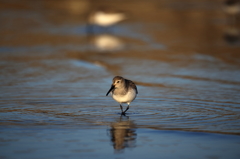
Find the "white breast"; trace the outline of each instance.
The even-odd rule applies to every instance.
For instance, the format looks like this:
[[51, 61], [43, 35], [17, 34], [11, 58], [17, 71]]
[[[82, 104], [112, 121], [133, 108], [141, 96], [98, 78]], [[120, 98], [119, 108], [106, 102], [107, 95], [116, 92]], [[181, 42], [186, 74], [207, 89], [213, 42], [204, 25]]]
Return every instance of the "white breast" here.
[[113, 99], [120, 103], [125, 103], [129, 104], [136, 98], [136, 94], [137, 95], [135, 90], [133, 89], [132, 89], [125, 95], [121, 95], [117, 94], [117, 95], [112, 94]]

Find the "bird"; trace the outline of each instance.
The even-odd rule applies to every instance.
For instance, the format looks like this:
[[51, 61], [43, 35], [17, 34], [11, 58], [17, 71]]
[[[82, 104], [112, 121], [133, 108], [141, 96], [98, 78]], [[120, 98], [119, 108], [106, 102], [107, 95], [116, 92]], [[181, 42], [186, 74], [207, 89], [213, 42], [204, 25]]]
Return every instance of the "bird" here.
[[105, 27], [113, 25], [125, 19], [126, 19], [126, 17], [124, 13], [120, 12], [113, 12], [101, 10], [100, 10], [98, 11], [97, 11], [91, 14], [89, 18], [90, 23], [93, 24]]
[[111, 9], [107, 8], [98, 8], [100, 9], [90, 12], [89, 15], [87, 17], [87, 21], [86, 30], [88, 35], [93, 35], [105, 33], [111, 33], [113, 32], [112, 27], [113, 26], [122, 21], [128, 18], [124, 12]]
[[[106, 95], [107, 97], [110, 92], [111, 92], [112, 96], [113, 99], [120, 104], [121, 111], [123, 112], [120, 114], [125, 116], [125, 114], [129, 108], [130, 103], [135, 99], [138, 93], [137, 87], [136, 87], [135, 83], [130, 80], [124, 78], [120, 76], [115, 76], [112, 81], [113, 81], [111, 86], [109, 90]], [[122, 103], [127, 103], [128, 105], [125, 111], [123, 111]]]

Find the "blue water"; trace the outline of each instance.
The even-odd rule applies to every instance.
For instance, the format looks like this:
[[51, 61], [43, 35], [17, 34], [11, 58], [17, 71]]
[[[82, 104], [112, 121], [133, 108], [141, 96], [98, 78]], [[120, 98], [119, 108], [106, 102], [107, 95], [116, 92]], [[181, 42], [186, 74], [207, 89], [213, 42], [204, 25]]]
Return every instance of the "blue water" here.
[[158, 158], [224, 158], [238, 159], [240, 155], [239, 150], [240, 140], [240, 136], [203, 133], [175, 131], [169, 131], [146, 129], [129, 129], [101, 127], [93, 129], [81, 129], [77, 127], [72, 129], [53, 128], [33, 127], [28, 127], [24, 128], [5, 128], [0, 130], [1, 136], [1, 158], [72, 158], [137, 158], [149, 158], [153, 159]]
[[[202, 2], [201, 0], [192, 2], [163, 1], [115, 2], [95, 2], [96, 7], [104, 5], [115, 8], [124, 8], [129, 17], [124, 21], [116, 25], [105, 28], [94, 26], [97, 32], [88, 33], [86, 18], [93, 10], [91, 1], [62, 1], [57, 4], [53, 1], [27, 1], [23, 3], [13, 0], [0, 3], [3, 8], [0, 12], [0, 19], [3, 23], [0, 27], [1, 32], [0, 47], [0, 158], [128, 158], [239, 158], [240, 110], [240, 52], [239, 41], [237, 37], [231, 41], [225, 38], [227, 29], [231, 26], [238, 30], [239, 23], [235, 22], [221, 10], [222, 2]], [[132, 102], [125, 118], [121, 117], [119, 104], [109, 96], [105, 96], [111, 85], [112, 79], [117, 74], [135, 82], [139, 92], [136, 100]], [[145, 10], [140, 14], [138, 9], [144, 6]]]

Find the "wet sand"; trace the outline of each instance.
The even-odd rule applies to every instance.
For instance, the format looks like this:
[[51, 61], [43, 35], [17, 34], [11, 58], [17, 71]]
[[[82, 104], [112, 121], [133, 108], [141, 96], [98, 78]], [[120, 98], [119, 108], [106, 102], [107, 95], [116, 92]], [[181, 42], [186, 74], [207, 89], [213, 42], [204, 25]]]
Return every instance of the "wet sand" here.
[[[63, 0], [58, 2], [52, 1], [25, 1], [21, 3], [15, 0], [9, 1], [2, 0], [0, 4], [0, 18], [2, 22], [0, 29], [0, 136], [0, 158], [106, 158], [221, 158], [239, 158], [240, 154], [238, 150], [240, 142], [240, 36], [236, 33], [240, 30], [239, 14], [234, 15], [224, 12], [224, 6], [222, 1], [209, 2], [204, 0], [179, 2], [174, 0], [168, 1], [134, 1], [130, 2], [116, 1], [89, 1]], [[126, 116], [121, 118], [119, 105], [110, 97], [105, 96], [115, 75], [120, 75], [133, 81], [137, 84], [139, 94], [134, 102], [132, 102]], [[100, 8], [111, 8], [126, 14], [127, 18], [116, 25], [106, 28], [102, 28], [95, 25], [90, 27], [87, 17]]]

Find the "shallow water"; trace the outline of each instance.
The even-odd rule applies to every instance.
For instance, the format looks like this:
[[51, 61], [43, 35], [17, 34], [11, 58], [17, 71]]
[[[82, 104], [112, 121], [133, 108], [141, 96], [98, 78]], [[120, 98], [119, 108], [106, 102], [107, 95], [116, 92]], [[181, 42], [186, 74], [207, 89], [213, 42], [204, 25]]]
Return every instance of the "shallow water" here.
[[[163, 1], [146, 1], [125, 3], [121, 1], [112, 2], [106, 1], [91, 3], [87, 1], [62, 1], [57, 4], [53, 1], [27, 1], [21, 4], [17, 1], [1, 1], [0, 19], [3, 23], [0, 27], [1, 36], [0, 43], [0, 109], [1, 157], [14, 158], [21, 154], [23, 158], [48, 158], [50, 154], [55, 158], [77, 158], [79, 153], [90, 159], [100, 154], [104, 157], [134, 157], [145, 158], [141, 154], [144, 150], [155, 154], [157, 158], [167, 151], [165, 158], [173, 158], [177, 156], [183, 158], [226, 158], [230, 153], [234, 159], [240, 156], [236, 149], [239, 145], [240, 123], [240, 45], [238, 36], [233, 41], [226, 38], [227, 29], [231, 27], [240, 28], [238, 23], [230, 21], [231, 17], [224, 13], [222, 1], [211, 2], [198, 0], [193, 2]], [[110, 97], [104, 96], [110, 87], [112, 79], [116, 74], [132, 80], [137, 84], [139, 93], [135, 101], [131, 105], [124, 120], [120, 119], [120, 106]], [[89, 13], [101, 6], [105, 6], [125, 11], [128, 16], [126, 20], [107, 29], [93, 27], [94, 34], [89, 33], [86, 18]], [[182, 146], [188, 149], [193, 147], [194, 154], [180, 151]], [[144, 8], [141, 13], [135, 8]], [[55, 143], [62, 146], [53, 148]], [[162, 152], [156, 151], [161, 147]]]
[[149, 158], [153, 159], [158, 158], [200, 158], [239, 158], [239, 144], [240, 136], [214, 134], [172, 131], [159, 131], [148, 129], [135, 129], [133, 128], [123, 129], [123, 125], [121, 128], [112, 127], [108, 129], [78, 129], [80, 128], [68, 129], [54, 128], [46, 129], [39, 128], [35, 129], [31, 128], [16, 128], [12, 129], [6, 128], [1, 132], [1, 136], [5, 138], [1, 140], [1, 157], [16, 158], [80, 158], [129, 158], [136, 157], [141, 159], [145, 158]]

